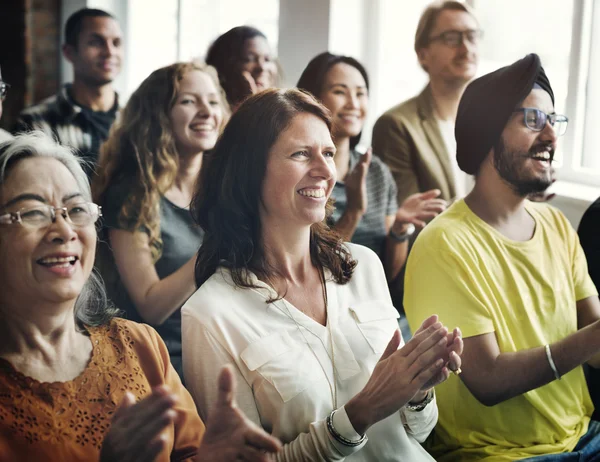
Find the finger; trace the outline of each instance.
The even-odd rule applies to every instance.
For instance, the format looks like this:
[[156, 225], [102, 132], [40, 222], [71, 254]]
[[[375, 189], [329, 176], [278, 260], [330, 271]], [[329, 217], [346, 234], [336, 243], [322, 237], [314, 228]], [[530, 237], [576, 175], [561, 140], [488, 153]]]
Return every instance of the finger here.
[[413, 336], [400, 350], [402, 356], [407, 357], [424, 341], [429, 338], [432, 334], [442, 328], [442, 324], [438, 321], [433, 324], [423, 331], [421, 335]]
[[420, 389], [427, 383], [433, 379], [438, 373], [443, 372], [442, 369], [444, 369], [444, 362], [442, 359], [438, 359], [428, 367], [419, 372], [413, 379], [413, 381]]
[[400, 342], [401, 338], [401, 334], [398, 328], [394, 333], [381, 357], [380, 357], [379, 361], [382, 361], [386, 359], [399, 349]]
[[224, 406], [233, 407], [233, 401], [235, 389], [235, 383], [232, 370], [230, 365], [225, 365], [221, 370], [218, 380], [218, 388], [217, 407]]
[[148, 441], [155, 439], [159, 439], [161, 431], [162, 432], [175, 421], [177, 414], [175, 410], [170, 409], [157, 416], [152, 417], [151, 420], [140, 421], [137, 425], [131, 427], [131, 435], [127, 437], [132, 447], [137, 447], [141, 450], [146, 445]]
[[255, 94], [257, 91], [257, 86], [255, 80], [252, 76], [250, 72], [246, 71], [242, 71], [242, 75], [248, 84], [251, 94]]
[[127, 410], [127, 417], [137, 426], [141, 426], [148, 422], [158, 418], [167, 411], [173, 408], [177, 401], [177, 397], [170, 393], [167, 387], [162, 386], [154, 388], [151, 394]]
[[415, 219], [420, 220], [427, 220], [435, 218], [441, 211], [439, 212], [435, 211], [431, 211], [427, 210], [429, 211], [424, 211], [417, 214]]
[[365, 153], [361, 156], [361, 162], [367, 165], [369, 165], [372, 159], [372, 149], [370, 146]]
[[426, 222], [423, 221], [416, 218], [414, 218], [409, 222], [412, 223], [417, 229], [421, 229], [425, 227], [426, 226]]
[[250, 446], [245, 446], [237, 452], [237, 456], [236, 460], [241, 460], [245, 462], [268, 462], [273, 459], [271, 459], [269, 454], [257, 449]]
[[117, 420], [123, 417], [126, 413], [126, 409], [132, 407], [135, 403], [135, 399], [134, 395], [130, 392], [126, 391], [118, 407], [113, 416], [113, 421]]
[[167, 436], [164, 434], [152, 439], [149, 443], [146, 441], [143, 446], [139, 448], [139, 449], [132, 459], [133, 460], [146, 461], [150, 462], [155, 460], [160, 453], [166, 448], [167, 442]]
[[421, 326], [415, 331], [414, 335], [417, 335], [427, 329], [438, 321], [438, 315], [435, 315], [435, 314], [430, 316], [422, 322]]
[[426, 383], [428, 388], [432, 388], [442, 383], [448, 379], [450, 375], [450, 373], [449, 369], [445, 366], [427, 382]]
[[245, 441], [250, 445], [262, 451], [266, 451], [270, 453], [275, 453], [279, 451], [282, 446], [280, 441], [263, 430], [255, 426], [251, 427], [246, 433], [245, 437]]
[[427, 191], [420, 194], [421, 199], [424, 200], [433, 199], [437, 197], [441, 194], [441, 190], [437, 189], [433, 189]]
[[447, 366], [451, 371], [455, 372], [461, 369], [462, 363], [462, 361], [460, 357], [455, 351], [451, 351], [449, 359]]
[[439, 358], [444, 358], [446, 361], [449, 354], [446, 349], [447, 338], [446, 340], [447, 329], [442, 327], [420, 343], [411, 354], [407, 357], [408, 365], [419, 370], [427, 367]]

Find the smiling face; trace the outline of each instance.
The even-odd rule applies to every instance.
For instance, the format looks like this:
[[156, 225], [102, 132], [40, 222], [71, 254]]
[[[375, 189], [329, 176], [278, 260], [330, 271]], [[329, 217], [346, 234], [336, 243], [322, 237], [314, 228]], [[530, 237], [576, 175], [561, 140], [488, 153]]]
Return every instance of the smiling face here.
[[[420, 64], [426, 69], [432, 80], [437, 79], [442, 81], [463, 84], [475, 77], [478, 61], [478, 44], [469, 42], [463, 34], [463, 42], [457, 47], [452, 47], [444, 44], [442, 40], [431, 41], [427, 46], [419, 50], [417, 54]], [[429, 39], [435, 38], [448, 31], [458, 31], [463, 32], [477, 30], [479, 27], [475, 19], [468, 12], [453, 10], [443, 10], [439, 15], [430, 34]]]
[[314, 114], [302, 113], [295, 116], [286, 130], [282, 132], [268, 154], [267, 165], [262, 188], [262, 199], [260, 209], [262, 227], [272, 227], [284, 228], [291, 224], [309, 227], [313, 224], [323, 221], [325, 217], [325, 206], [335, 183], [336, 175], [334, 160], [335, 148], [326, 123]]
[[365, 80], [358, 69], [346, 63], [338, 63], [331, 67], [325, 76], [322, 92], [320, 96], [321, 101], [332, 113], [334, 137], [337, 139], [357, 136], [362, 130], [367, 113], [368, 101], [368, 93]]
[[269, 45], [266, 39], [260, 36], [256, 36], [246, 40], [242, 52], [241, 71], [249, 72], [254, 80], [259, 91], [265, 89], [274, 87], [277, 76], [277, 66], [274, 59]]
[[[494, 148], [493, 157], [494, 166], [499, 176], [521, 197], [525, 197], [529, 194], [544, 191], [552, 184], [552, 169], [551, 164], [556, 147], [557, 135], [548, 122], [543, 130], [536, 132], [525, 126], [523, 112], [515, 112], [504, 129], [499, 144]], [[538, 109], [550, 115], [554, 110], [550, 96], [546, 91], [534, 88], [521, 104], [521, 107], [534, 108]]]
[[[49, 227], [38, 229], [27, 228], [18, 224], [0, 225], [0, 273], [3, 279], [2, 299], [9, 300], [13, 306], [15, 302], [61, 304], [67, 302], [75, 302], [92, 270], [94, 262], [96, 242], [96, 231], [93, 223], [82, 227], [72, 227], [58, 211], [56, 219]], [[8, 213], [45, 204], [55, 207], [61, 207], [88, 201], [80, 192], [74, 176], [60, 161], [50, 158], [35, 157], [22, 159], [13, 166], [0, 192], [3, 213]]]
[[169, 117], [177, 148], [181, 155], [194, 155], [211, 149], [215, 146], [224, 118], [223, 107], [220, 94], [213, 80], [207, 73], [197, 70], [193, 70], [185, 73], [179, 84], [176, 100], [170, 112]]
[[123, 54], [122, 34], [119, 24], [115, 19], [108, 17], [87, 17], [83, 19], [82, 29], [79, 35], [76, 48], [70, 45], [65, 45], [63, 49], [65, 56], [73, 65], [75, 77], [92, 86], [101, 86], [111, 83], [120, 73]]

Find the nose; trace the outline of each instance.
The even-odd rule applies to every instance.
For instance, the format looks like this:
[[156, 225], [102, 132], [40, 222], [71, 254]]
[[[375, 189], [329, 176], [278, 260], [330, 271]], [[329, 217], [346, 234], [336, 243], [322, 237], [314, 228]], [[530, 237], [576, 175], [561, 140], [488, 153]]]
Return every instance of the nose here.
[[547, 120], [545, 125], [543, 129], [540, 133], [540, 139], [546, 142], [552, 143], [552, 147], [556, 147], [558, 136], [556, 129], [552, 126], [548, 120]]
[[46, 236], [49, 241], [55, 243], [63, 243], [77, 239], [77, 234], [72, 226], [66, 218], [66, 212], [62, 210], [57, 210], [54, 221], [48, 228]]
[[313, 158], [310, 175], [314, 178], [318, 178], [326, 180], [330, 180], [331, 178], [335, 178], [336, 172], [334, 163], [330, 157], [326, 157], [325, 152], [320, 150]]

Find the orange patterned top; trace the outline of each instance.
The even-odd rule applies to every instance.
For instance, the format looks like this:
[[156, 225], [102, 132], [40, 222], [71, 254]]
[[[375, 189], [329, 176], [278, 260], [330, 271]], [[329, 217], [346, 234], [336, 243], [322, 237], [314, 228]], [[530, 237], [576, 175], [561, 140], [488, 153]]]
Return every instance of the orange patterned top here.
[[132, 392], [138, 400], [148, 394], [153, 387], [166, 383], [178, 397], [177, 405], [178, 419], [168, 430], [168, 445], [156, 461], [185, 461], [196, 454], [204, 431], [204, 426], [198, 415], [193, 401], [170, 363], [166, 347], [156, 332], [149, 326], [115, 318], [109, 325], [88, 329], [93, 345], [92, 357], [86, 369], [74, 380], [67, 382], [41, 383], [16, 371], [9, 362], [0, 358], [0, 461], [97, 461], [103, 439], [110, 426], [111, 419], [126, 391]]

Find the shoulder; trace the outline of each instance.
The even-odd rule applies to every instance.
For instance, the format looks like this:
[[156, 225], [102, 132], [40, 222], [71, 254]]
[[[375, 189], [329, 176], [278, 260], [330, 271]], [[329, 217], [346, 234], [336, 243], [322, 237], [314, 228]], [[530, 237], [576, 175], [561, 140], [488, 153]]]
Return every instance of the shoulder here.
[[560, 235], [565, 236], [575, 233], [574, 229], [564, 214], [557, 208], [547, 203], [544, 203], [527, 201], [526, 206], [528, 211], [534, 215], [544, 227], [546, 227], [551, 231], [558, 232]]
[[356, 271], [367, 272], [375, 268], [382, 267], [381, 261], [378, 255], [371, 249], [365, 246], [349, 242], [345, 242], [344, 245], [354, 260], [358, 261], [353, 278], [355, 277]]
[[45, 117], [48, 113], [58, 112], [60, 93], [59, 94], [51, 96], [43, 100], [39, 103], [33, 106], [29, 107], [25, 109], [21, 112], [21, 117], [37, 118], [41, 118]]
[[415, 96], [389, 109], [382, 114], [377, 121], [377, 123], [383, 122], [381, 123], [400, 122], [404, 122], [412, 118], [417, 116], [418, 111], [417, 96]]
[[133, 345], [133, 342], [142, 344], [154, 348], [159, 338], [158, 334], [151, 326], [121, 318], [113, 318], [107, 325], [88, 329], [91, 331], [95, 331], [99, 334], [112, 340], [111, 341], [123, 344]]
[[584, 230], [589, 227], [594, 228], [594, 232], [600, 225], [600, 198], [598, 198], [590, 205], [583, 215], [579, 227], [579, 231]]

